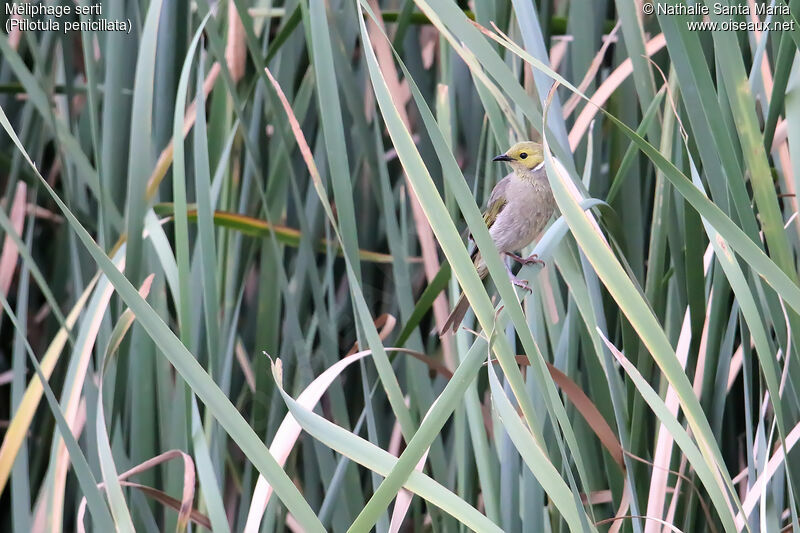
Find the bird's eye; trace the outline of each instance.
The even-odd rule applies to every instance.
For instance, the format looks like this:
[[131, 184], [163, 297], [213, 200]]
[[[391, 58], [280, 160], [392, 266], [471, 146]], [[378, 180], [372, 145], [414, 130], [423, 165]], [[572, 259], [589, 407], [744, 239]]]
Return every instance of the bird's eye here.
[[528, 154], [524, 152], [523, 152], [519, 154], [520, 159], [526, 159]]

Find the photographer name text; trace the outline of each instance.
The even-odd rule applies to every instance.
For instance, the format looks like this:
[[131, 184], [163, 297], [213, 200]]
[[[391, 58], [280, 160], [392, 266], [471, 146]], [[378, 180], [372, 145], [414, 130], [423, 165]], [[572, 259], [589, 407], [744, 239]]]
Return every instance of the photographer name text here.
[[753, 10], [749, 4], [734, 4], [734, 5], [718, 2], [710, 6], [703, 4], [665, 4], [657, 3], [653, 4], [657, 15], [677, 16], [680, 15], [692, 15], [707, 16], [711, 14], [725, 16], [751, 16], [790, 15], [790, 10], [788, 5], [771, 5], [756, 3]]

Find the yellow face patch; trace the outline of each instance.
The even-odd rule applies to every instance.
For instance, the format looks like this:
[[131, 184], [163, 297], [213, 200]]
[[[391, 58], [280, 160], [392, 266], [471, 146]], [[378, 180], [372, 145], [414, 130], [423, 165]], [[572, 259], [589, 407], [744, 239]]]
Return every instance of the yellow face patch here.
[[515, 144], [505, 154], [510, 161], [524, 168], [532, 169], [539, 165], [543, 160], [542, 148], [541, 144], [530, 141], [526, 141]]
[[494, 158], [493, 161], [507, 162], [517, 171], [527, 172], [536, 168], [543, 162], [543, 154], [541, 144], [531, 141], [519, 142], [513, 146], [505, 153]]

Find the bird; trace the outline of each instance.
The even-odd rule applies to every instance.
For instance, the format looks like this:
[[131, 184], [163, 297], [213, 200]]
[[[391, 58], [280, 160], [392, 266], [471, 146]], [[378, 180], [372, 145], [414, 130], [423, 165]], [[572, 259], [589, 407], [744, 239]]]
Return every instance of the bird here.
[[[536, 254], [524, 258], [514, 252], [520, 251], [536, 240], [549, 221], [556, 208], [556, 203], [545, 171], [542, 144], [531, 141], [524, 141], [515, 144], [504, 153], [493, 158], [493, 162], [507, 162], [513, 171], [498, 182], [492, 191], [483, 218], [497, 251], [524, 265], [529, 264], [545, 264]], [[446, 332], [451, 326], [453, 331], [457, 330], [465, 315], [469, 305], [466, 295], [462, 293], [453, 310], [443, 325], [442, 332]], [[487, 277], [488, 269], [477, 247], [472, 254], [473, 263], [481, 279]], [[531, 290], [526, 281], [518, 279], [506, 265], [510, 279], [515, 285], [527, 290]]]

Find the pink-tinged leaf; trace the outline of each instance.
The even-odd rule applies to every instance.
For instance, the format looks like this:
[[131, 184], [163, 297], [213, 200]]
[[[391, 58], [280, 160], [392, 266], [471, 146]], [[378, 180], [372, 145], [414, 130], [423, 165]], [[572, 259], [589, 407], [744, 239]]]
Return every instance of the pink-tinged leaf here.
[[[800, 423], [790, 431], [786, 438], [785, 446], [779, 446], [768, 462], [765, 471], [761, 474], [750, 488], [742, 504], [746, 517], [749, 517], [761, 497], [763, 488], [771, 479], [775, 473], [782, 465], [785, 460], [784, 450], [789, 453], [800, 438]], [[736, 526], [740, 532], [744, 526], [745, 521], [740, 512], [736, 517]]]
[[[412, 130], [406, 109], [410, 96], [408, 88], [404, 91], [401, 85], [390, 44], [382, 35], [381, 30], [371, 17], [367, 17], [367, 26], [380, 70], [385, 80], [394, 105], [403, 123], [408, 131]], [[417, 197], [409, 183], [408, 189], [416, 231], [422, 254], [424, 271], [429, 283], [434, 279], [441, 266], [439, 260], [438, 250], [432, 229]], [[433, 309], [437, 330], [441, 332], [449, 314], [449, 310], [445, 294], [441, 293], [434, 302]], [[452, 335], [445, 335], [442, 339], [444, 357], [449, 368], [455, 368], [455, 361], [452, 348]], [[369, 0], [369, 6], [377, 16], [378, 21], [382, 20], [379, 6], [377, 0]]]
[[[365, 350], [345, 357], [327, 369], [310, 384], [306, 388], [297, 399], [298, 403], [309, 410], [313, 409], [335, 379], [351, 364], [371, 354], [371, 350]], [[300, 434], [301, 427], [290, 413], [287, 413], [277, 431], [270, 446], [269, 450], [280, 466], [284, 465]], [[263, 515], [272, 493], [272, 488], [264, 477], [259, 475], [253, 496], [244, 530], [245, 533], [258, 533]]]
[[[578, 117], [569, 134], [569, 144], [573, 151], [580, 142], [600, 108], [614, 92], [631, 74], [633, 70], [632, 62], [629, 57], [619, 65], [598, 88], [590, 99], [590, 104], [586, 105]], [[648, 57], [652, 56], [664, 47], [666, 43], [664, 35], [659, 34], [647, 43], [645, 49]]]
[[[663, 511], [668, 485], [669, 470], [674, 442], [673, 438], [663, 424], [659, 424], [658, 437], [654, 458], [654, 466], [651, 476], [650, 489], [648, 497], [647, 516], [659, 518], [663, 517]], [[688, 307], [685, 313], [680, 335], [676, 349], [676, 355], [681, 365], [685, 370], [691, 338], [691, 325]], [[674, 388], [670, 385], [667, 391], [665, 403], [670, 412], [677, 417], [679, 406], [678, 396]], [[645, 533], [656, 533], [660, 528], [658, 523], [654, 521], [648, 521], [645, 525]]]
[[[591, 64], [578, 88], [583, 93], [594, 80], [596, 75], [602, 64], [609, 46], [617, 41], [616, 34], [621, 25], [619, 20], [609, 34], [603, 37], [603, 44], [595, 56]], [[563, 115], [565, 119], [569, 117], [578, 105], [581, 99], [578, 94], [572, 94], [564, 106], [563, 111]]]
[[[161, 152], [151, 175], [148, 180], [145, 195], [148, 203], [154, 198], [159, 186], [166, 174], [174, 158], [174, 146], [171, 139], [168, 144]], [[215, 84], [221, 68], [218, 62], [215, 62], [206, 76], [203, 86], [204, 93], [207, 98], [211, 91]], [[184, 119], [183, 133], [184, 138], [189, 133], [196, 119], [196, 100], [193, 100], [191, 104], [187, 107]]]
[[[389, 533], [398, 533], [406, 516], [414, 495], [403, 487], [398, 493], [396, 497], [389, 529]], [[400, 428], [399, 423], [395, 422], [390, 443], [389, 452], [399, 457], [400, 453], [400, 446], [402, 435]], [[427, 449], [415, 467], [417, 471], [421, 472], [427, 459], [429, 450]], [[408, 397], [406, 397], [406, 404], [410, 403]]]
[[[327, 369], [308, 385], [296, 400], [301, 406], [309, 410], [314, 408], [335, 379], [350, 365], [372, 354], [371, 349], [348, 355]], [[281, 466], [285, 464], [301, 432], [301, 427], [290, 413], [287, 413], [277, 431], [269, 449], [274, 458]], [[252, 498], [244, 531], [246, 533], [258, 533], [262, 518], [272, 493], [272, 488], [263, 476], [259, 476]], [[386, 347], [386, 352], [393, 351], [409, 354], [427, 363], [436, 371], [435, 363], [427, 360], [426, 356], [408, 349]], [[275, 363], [276, 371], [280, 375], [281, 362], [279, 358]]]
[[228, 35], [225, 53], [226, 62], [228, 66], [232, 79], [234, 83], [238, 82], [243, 76], [245, 71], [247, 54], [244, 26], [238, 12], [235, 2], [228, 3]]
[[[0, 291], [7, 298], [16, 268], [19, 252], [16, 244], [10, 236], [6, 235], [0, 259]], [[26, 206], [26, 199], [27, 187], [24, 182], [19, 182], [16, 189], [10, 211], [10, 220], [13, 228], [17, 235], [21, 235], [23, 229]]]
[[[74, 432], [76, 425], [78, 407], [83, 389], [89, 362], [93, 352], [97, 335], [104, 315], [114, 289], [112, 284], [105, 277], [99, 284], [97, 290], [102, 292], [95, 295], [99, 297], [97, 306], [93, 315], [85, 315], [81, 327], [85, 332], [82, 343], [74, 345], [76, 352], [74, 356], [77, 360], [76, 371], [71, 382], [66, 384], [62, 394], [65, 399], [65, 419]], [[67, 474], [69, 467], [69, 455], [62, 438], [58, 437], [56, 460], [52, 490], [47, 502], [40, 502], [43, 506], [47, 506], [52, 514], [58, 518], [52, 522], [60, 525], [64, 502]], [[125, 267], [120, 264], [120, 272]]]
[[608, 533], [618, 533], [624, 523], [622, 519], [627, 512], [630, 505], [630, 497], [631, 497], [628, 479], [626, 477], [624, 485], [622, 498], [617, 513], [615, 514], [614, 521], [609, 529]]
[[[668, 481], [674, 440], [664, 426], [660, 423], [648, 498], [647, 515], [651, 517], [662, 517], [667, 493], [669, 489]], [[699, 398], [702, 390], [703, 372], [710, 316], [711, 302], [708, 301], [706, 319], [701, 337], [697, 368], [694, 378], [694, 392]], [[691, 338], [691, 331], [690, 312], [688, 307], [685, 312], [680, 335], [676, 349], [676, 355], [681, 365], [685, 370]], [[666, 405], [676, 417], [678, 409], [678, 400], [677, 395], [673, 387], [669, 386], [666, 398]], [[660, 528], [657, 523], [652, 521], [645, 524], [645, 533], [656, 533]], [[705, 261], [704, 270], [707, 274], [710, 261]], [[713, 250], [709, 244], [705, 255], [712, 254]]]
[[773, 151], [778, 149], [781, 144], [786, 142], [788, 134], [788, 121], [781, 119], [776, 126], [773, 139], [773, 143], [771, 149]]
[[743, 362], [743, 349], [741, 343], [735, 351], [731, 359], [729, 373], [728, 377], [726, 390], [729, 392], [737, 378], [739, 373], [741, 370]]
[[[398, 533], [406, 516], [414, 495], [404, 487], [398, 493], [396, 498], [389, 529], [389, 533]], [[428, 453], [427, 450], [415, 467], [416, 470], [421, 472], [427, 458]]]
[[557, 72], [567, 52], [569, 44], [573, 40], [572, 36], [560, 36], [558, 37], [553, 37], [553, 43], [550, 49], [550, 63], [553, 70]]
[[[2, 494], [8, 480], [11, 469], [32, 421], [43, 392], [43, 386], [36, 374], [31, 379], [24, 393], [20, 404], [9, 424], [0, 447], [0, 494]], [[59, 329], [47, 349], [41, 361], [42, 372], [47, 380], [51, 375], [59, 359], [68, 338], [68, 330], [72, 329], [85, 306], [100, 276], [96, 275], [89, 283], [82, 293], [66, 318], [65, 326]]]

